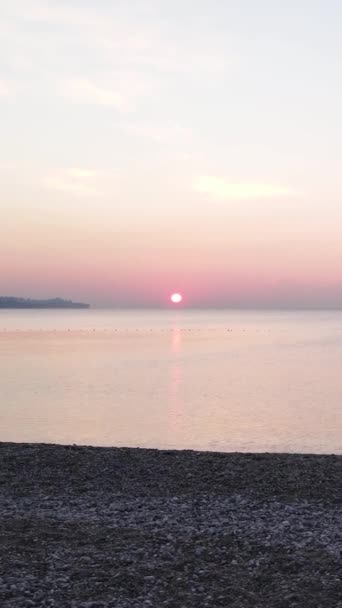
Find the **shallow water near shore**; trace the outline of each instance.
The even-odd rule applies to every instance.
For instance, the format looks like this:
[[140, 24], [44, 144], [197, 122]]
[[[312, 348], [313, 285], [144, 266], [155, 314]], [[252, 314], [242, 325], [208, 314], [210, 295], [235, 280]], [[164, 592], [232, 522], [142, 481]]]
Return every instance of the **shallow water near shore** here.
[[0, 311], [0, 441], [129, 446], [225, 451], [342, 453], [342, 416], [340, 407], [342, 390], [342, 312], [251, 312], [225, 311], [98, 311]]

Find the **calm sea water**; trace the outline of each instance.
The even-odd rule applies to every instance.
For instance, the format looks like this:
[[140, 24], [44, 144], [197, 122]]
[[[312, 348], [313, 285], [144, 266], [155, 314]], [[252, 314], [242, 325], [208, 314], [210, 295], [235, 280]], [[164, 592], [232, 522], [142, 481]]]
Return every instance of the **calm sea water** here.
[[312, 312], [114, 311], [89, 310], [85, 311], [0, 311], [0, 440], [173, 448], [228, 451], [281, 451], [327, 453], [342, 453], [342, 312]]

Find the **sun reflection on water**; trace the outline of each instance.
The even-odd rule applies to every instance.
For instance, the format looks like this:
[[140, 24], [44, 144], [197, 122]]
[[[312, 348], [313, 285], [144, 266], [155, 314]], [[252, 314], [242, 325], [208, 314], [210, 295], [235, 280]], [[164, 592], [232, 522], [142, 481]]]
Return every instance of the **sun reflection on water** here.
[[184, 415], [184, 405], [182, 396], [183, 380], [183, 371], [180, 359], [180, 356], [182, 352], [182, 335], [180, 327], [174, 326], [171, 333], [170, 346], [171, 353], [169, 375], [168, 398], [168, 430], [170, 434], [170, 440], [172, 443], [172, 438], [179, 433], [182, 423], [182, 419]]

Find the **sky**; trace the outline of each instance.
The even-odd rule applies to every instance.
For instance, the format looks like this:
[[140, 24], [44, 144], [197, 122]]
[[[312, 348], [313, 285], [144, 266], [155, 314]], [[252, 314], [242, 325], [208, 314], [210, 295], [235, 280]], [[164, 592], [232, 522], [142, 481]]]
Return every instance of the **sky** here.
[[336, 0], [114, 0], [0, 0], [0, 295], [39, 297], [63, 297], [86, 301], [96, 306], [167, 306], [171, 292], [182, 292], [184, 307], [337, 307], [342, 305], [342, 187], [341, 175], [342, 137], [342, 80], [339, 74], [342, 56], [342, 4]]

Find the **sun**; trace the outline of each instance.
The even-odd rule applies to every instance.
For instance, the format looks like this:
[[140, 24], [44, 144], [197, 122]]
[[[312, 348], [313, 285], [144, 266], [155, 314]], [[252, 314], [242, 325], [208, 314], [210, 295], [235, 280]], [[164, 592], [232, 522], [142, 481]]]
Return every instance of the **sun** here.
[[183, 298], [181, 294], [179, 293], [173, 293], [170, 297], [171, 302], [175, 304], [179, 304], [182, 300]]

